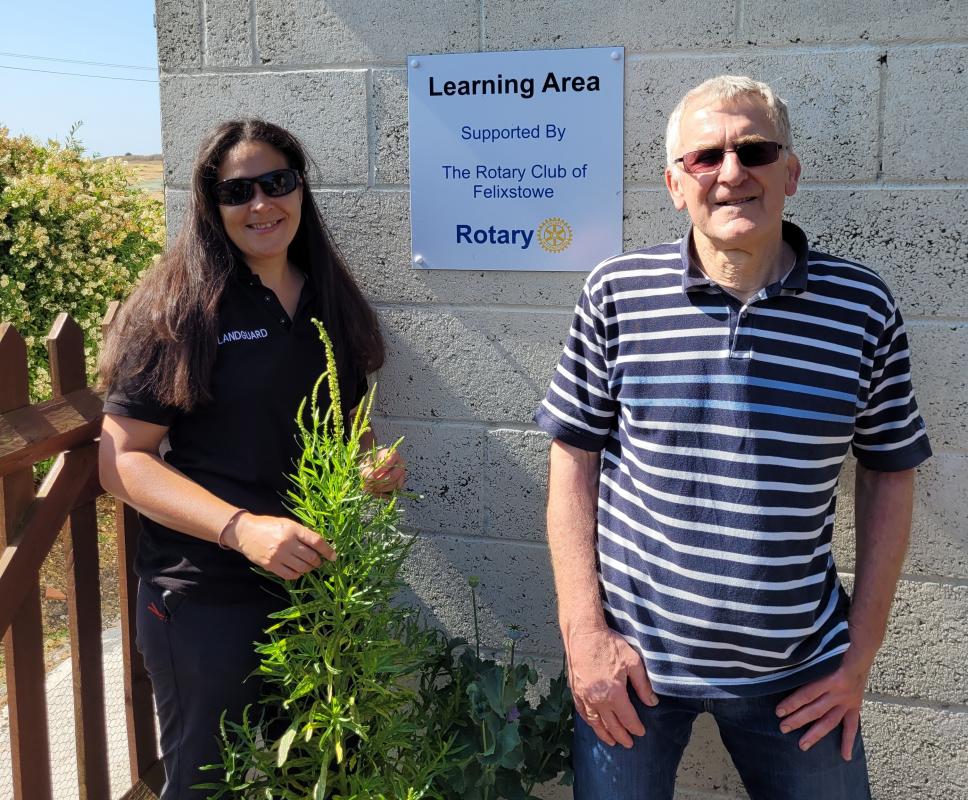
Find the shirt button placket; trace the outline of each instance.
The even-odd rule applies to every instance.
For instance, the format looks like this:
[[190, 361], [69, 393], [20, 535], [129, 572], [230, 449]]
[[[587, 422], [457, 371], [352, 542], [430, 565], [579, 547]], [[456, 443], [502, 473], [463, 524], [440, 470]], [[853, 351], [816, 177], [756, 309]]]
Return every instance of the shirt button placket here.
[[[738, 346], [740, 342], [740, 328], [745, 323], [748, 318], [749, 312], [748, 305], [744, 304], [736, 314], [735, 321], [735, 325], [733, 328], [730, 343], [730, 358], [746, 357], [747, 353], [738, 353]], [[731, 317], [733, 312], [731, 311]]]
[[[742, 308], [739, 315], [739, 321], [737, 328], [736, 342], [734, 344], [734, 351], [737, 345], [744, 344], [742, 357], [747, 358], [752, 358], [752, 335], [753, 315], [751, 306], [753, 301], [749, 301]], [[744, 335], [740, 339], [739, 330], [742, 325], [745, 329]]]

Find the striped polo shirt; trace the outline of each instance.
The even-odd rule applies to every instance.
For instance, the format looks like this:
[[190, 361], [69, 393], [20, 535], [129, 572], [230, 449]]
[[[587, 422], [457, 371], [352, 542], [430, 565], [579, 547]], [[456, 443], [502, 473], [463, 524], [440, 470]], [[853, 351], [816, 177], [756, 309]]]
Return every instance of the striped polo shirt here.
[[897, 471], [914, 467], [931, 454], [910, 381], [908, 344], [900, 313], [885, 283], [867, 267], [809, 249], [803, 231], [785, 222], [783, 234], [798, 256], [789, 274], [743, 303], [713, 284], [689, 258], [689, 238], [607, 259], [588, 276], [556, 374], [535, 418], [540, 427], [564, 443], [602, 454], [597, 525], [598, 575], [607, 622], [641, 653], [657, 693], [705, 698], [760, 695], [784, 691], [832, 671], [849, 645], [847, 625], [848, 598], [839, 581], [831, 550], [838, 477], [848, 449], [870, 470]]

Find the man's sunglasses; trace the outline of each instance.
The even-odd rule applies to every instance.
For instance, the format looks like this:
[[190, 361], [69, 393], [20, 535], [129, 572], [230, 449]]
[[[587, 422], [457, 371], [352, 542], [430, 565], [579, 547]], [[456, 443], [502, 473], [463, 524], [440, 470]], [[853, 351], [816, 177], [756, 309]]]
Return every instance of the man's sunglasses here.
[[219, 204], [228, 206], [244, 204], [250, 201], [253, 197], [255, 183], [260, 186], [265, 195], [272, 197], [280, 197], [288, 194], [295, 190], [301, 183], [301, 179], [297, 170], [289, 168], [274, 170], [253, 178], [234, 178], [216, 183], [213, 188], [214, 197]]
[[778, 160], [780, 151], [783, 147], [781, 143], [764, 141], [744, 143], [733, 148], [707, 148], [690, 152], [675, 160], [674, 163], [681, 163], [684, 171], [691, 174], [700, 174], [713, 172], [720, 169], [727, 152], [734, 152], [741, 164], [745, 167], [756, 167], [774, 163]]

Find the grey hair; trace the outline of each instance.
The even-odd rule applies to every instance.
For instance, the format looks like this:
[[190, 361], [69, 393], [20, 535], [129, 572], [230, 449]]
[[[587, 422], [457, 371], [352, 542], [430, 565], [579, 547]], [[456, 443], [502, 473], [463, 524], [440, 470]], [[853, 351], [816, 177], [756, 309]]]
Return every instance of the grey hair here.
[[687, 106], [694, 100], [702, 99], [714, 102], [731, 100], [746, 95], [758, 96], [764, 103], [767, 115], [773, 124], [780, 142], [788, 152], [792, 149], [792, 139], [787, 105], [767, 84], [745, 76], [721, 75], [704, 82], [691, 90], [681, 99], [669, 118], [666, 133], [667, 164], [671, 167], [676, 156], [675, 152], [678, 146], [682, 116]]

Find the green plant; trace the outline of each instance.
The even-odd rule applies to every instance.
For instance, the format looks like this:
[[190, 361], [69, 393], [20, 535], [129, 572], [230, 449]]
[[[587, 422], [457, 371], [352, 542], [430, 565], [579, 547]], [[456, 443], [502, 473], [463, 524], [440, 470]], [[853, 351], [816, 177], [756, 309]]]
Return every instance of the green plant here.
[[[481, 658], [476, 611], [476, 577], [471, 579], [477, 641], [473, 651], [464, 639], [445, 642], [439, 632], [422, 625], [415, 611], [394, 602], [403, 586], [399, 573], [413, 541], [400, 532], [396, 499], [382, 500], [365, 493], [359, 466], [364, 454], [360, 437], [368, 429], [372, 393], [345, 431], [331, 344], [321, 325], [328, 363], [309, 400], [301, 405], [297, 416], [303, 448], [289, 497], [292, 510], [306, 526], [321, 533], [336, 549], [337, 559], [293, 581], [279, 581], [290, 602], [266, 631], [267, 641], [257, 647], [263, 686], [259, 707], [247, 709], [242, 722], [222, 721], [222, 763], [208, 768], [219, 771], [220, 779], [204, 785], [214, 797], [246, 800], [489, 800], [528, 800], [535, 785], [563, 774], [562, 782], [570, 782], [568, 759], [571, 723], [571, 697], [563, 674], [551, 683], [551, 692], [533, 708], [526, 696], [539, 680], [533, 667], [515, 662], [516, 631], [509, 637], [504, 663]], [[315, 399], [325, 378], [330, 396], [329, 409], [322, 415]]]
[[455, 744], [454, 757], [434, 782], [433, 789], [447, 800], [534, 800], [532, 790], [538, 785], [560, 777], [560, 783], [570, 785], [572, 778], [570, 757], [573, 705], [564, 670], [551, 682], [549, 690], [534, 707], [528, 699], [539, 679], [534, 666], [515, 662], [516, 643], [522, 636], [516, 627], [509, 629], [502, 660], [481, 658], [476, 591], [479, 581], [474, 575], [469, 580], [474, 611], [475, 643], [473, 650], [465, 640], [453, 639], [433, 668], [424, 673], [423, 696], [427, 698], [428, 722]]
[[[293, 512], [305, 525], [323, 535], [337, 551], [337, 559], [291, 582], [279, 581], [290, 600], [290, 607], [273, 615], [276, 622], [267, 630], [268, 642], [258, 647], [263, 693], [259, 710], [250, 710], [240, 725], [223, 721], [223, 780], [206, 785], [217, 797], [304, 800], [367, 798], [422, 798], [450, 752], [449, 743], [425, 728], [418, 691], [420, 671], [439, 653], [439, 635], [420, 626], [413, 610], [392, 604], [402, 585], [399, 573], [411, 541], [398, 530], [399, 513], [395, 499], [382, 500], [365, 493], [359, 465], [362, 456], [361, 437], [368, 427], [372, 392], [346, 430], [344, 426], [332, 347], [322, 326], [317, 323], [327, 351], [327, 371], [320, 377], [308, 405], [303, 403], [298, 414], [303, 450], [289, 496]], [[330, 406], [323, 416], [316, 400], [323, 378], [328, 382]]]
[[125, 297], [164, 245], [164, 213], [162, 204], [131, 186], [132, 176], [124, 164], [117, 160], [98, 161], [85, 157], [82, 146], [74, 136], [76, 125], [64, 145], [52, 140], [43, 145], [27, 137], [11, 137], [8, 130], [0, 126], [0, 321], [11, 321], [23, 335], [30, 351], [31, 391], [34, 401], [50, 394], [45, 338], [57, 313], [68, 311], [86, 334], [88, 369], [92, 375], [100, 340], [100, 324], [110, 300]]

